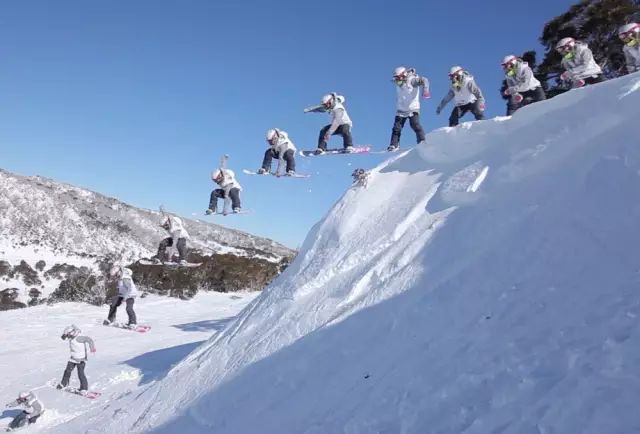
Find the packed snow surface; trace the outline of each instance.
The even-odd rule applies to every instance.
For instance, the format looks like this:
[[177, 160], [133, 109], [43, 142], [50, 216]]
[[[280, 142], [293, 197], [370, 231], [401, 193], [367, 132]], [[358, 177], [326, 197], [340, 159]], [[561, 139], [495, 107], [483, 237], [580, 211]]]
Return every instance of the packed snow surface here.
[[[628, 433], [640, 431], [640, 417], [636, 409], [640, 382], [640, 248], [640, 146], [640, 74], [573, 91], [519, 111], [513, 116], [436, 130], [427, 136], [426, 144], [397, 155], [372, 171], [368, 188], [352, 187], [310, 232], [295, 262], [232, 322], [192, 352], [164, 378], [49, 430], [58, 433], [323, 433], [423, 433], [507, 434]], [[28, 343], [16, 344], [28, 351]]]

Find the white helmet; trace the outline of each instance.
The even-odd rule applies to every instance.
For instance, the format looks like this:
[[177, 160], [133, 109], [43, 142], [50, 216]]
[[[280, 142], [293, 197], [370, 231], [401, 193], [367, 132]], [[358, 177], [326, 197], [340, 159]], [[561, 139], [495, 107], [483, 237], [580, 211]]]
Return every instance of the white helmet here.
[[398, 66], [400, 67], [395, 68], [393, 75], [394, 79], [400, 79], [405, 78], [408, 72], [407, 68], [403, 66]]
[[266, 138], [267, 142], [271, 143], [277, 138], [280, 136], [280, 130], [276, 128], [272, 128], [274, 129], [269, 129], [266, 134]]
[[555, 48], [558, 52], [562, 54], [566, 54], [574, 49], [576, 44], [576, 40], [575, 39], [570, 37], [567, 37], [562, 39], [557, 43]]
[[77, 326], [73, 324], [65, 328], [61, 337], [64, 340], [68, 338], [74, 338], [78, 336], [81, 332], [81, 329]]
[[453, 66], [450, 70], [449, 74], [449, 78], [451, 79], [460, 75], [464, 72], [464, 69], [460, 66]]
[[213, 181], [217, 182], [222, 181], [222, 179], [224, 176], [222, 169], [217, 169], [213, 171], [211, 177]]
[[514, 55], [508, 55], [503, 58], [502, 64], [501, 62], [502, 68], [506, 71], [513, 71], [519, 61], [518, 57]]
[[618, 37], [625, 42], [629, 42], [634, 39], [638, 38], [640, 34], [640, 24], [636, 23], [629, 23], [619, 28], [618, 33]]
[[18, 396], [17, 400], [20, 401], [27, 401], [32, 395], [33, 394], [29, 391], [21, 391]]
[[131, 280], [133, 274], [131, 269], [126, 267], [122, 269], [122, 279], [127, 279]]
[[336, 94], [332, 93], [331, 94], [327, 94], [323, 96], [321, 100], [321, 104], [327, 108], [331, 108], [334, 106], [335, 102], [335, 95]]

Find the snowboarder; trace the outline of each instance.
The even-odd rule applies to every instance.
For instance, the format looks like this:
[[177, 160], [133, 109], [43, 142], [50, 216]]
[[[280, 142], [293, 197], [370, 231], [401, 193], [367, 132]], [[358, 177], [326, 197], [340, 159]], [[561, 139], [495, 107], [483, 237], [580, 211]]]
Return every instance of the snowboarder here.
[[556, 51], [563, 56], [561, 64], [566, 71], [561, 74], [560, 79], [570, 83], [573, 88], [581, 87], [585, 85], [598, 83], [603, 81], [602, 69], [595, 61], [592, 52], [589, 48], [586, 43], [578, 41], [571, 37], [567, 37], [560, 40], [556, 45]]
[[420, 103], [419, 88], [422, 87], [422, 98], [430, 98], [429, 87], [429, 82], [427, 78], [419, 76], [414, 68], [408, 68], [401, 66], [394, 70], [393, 81], [396, 85], [396, 91], [397, 95], [396, 102], [396, 113], [392, 130], [390, 144], [387, 149], [393, 151], [399, 148], [400, 136], [407, 119], [409, 119], [410, 125], [416, 135], [417, 143], [423, 142], [426, 136], [419, 120]]
[[125, 301], [126, 305], [126, 310], [128, 317], [128, 322], [127, 327], [131, 328], [135, 328], [137, 321], [135, 312], [133, 308], [137, 294], [137, 289], [135, 284], [132, 279], [132, 270], [123, 266], [119, 273], [120, 279], [118, 283], [118, 294], [113, 297], [110, 307], [107, 320], [102, 323], [105, 325], [110, 325], [115, 321], [118, 307]]
[[505, 73], [507, 88], [504, 93], [509, 99], [507, 105], [507, 116], [511, 116], [515, 111], [524, 106], [533, 103], [547, 99], [545, 93], [539, 80], [536, 79], [531, 68], [528, 63], [519, 58], [514, 55], [508, 55], [503, 59], [502, 66]]
[[167, 261], [166, 248], [175, 246], [179, 255], [179, 262], [182, 264], [186, 263], [187, 249], [187, 241], [189, 238], [188, 232], [184, 229], [182, 221], [179, 217], [173, 216], [168, 216], [164, 222], [160, 226], [168, 232], [170, 236], [162, 240], [159, 245], [157, 253], [152, 259], [157, 262], [163, 263]]
[[[218, 199], [230, 199], [231, 201], [233, 213], [239, 213], [241, 210], [240, 192], [242, 188], [235, 178], [235, 174], [232, 170], [224, 168], [220, 168], [213, 171], [211, 176], [213, 181], [221, 187], [213, 190], [210, 197], [209, 207], [205, 212], [206, 215], [216, 213]], [[223, 214], [227, 215], [226, 205], [223, 210]]]
[[86, 363], [88, 359], [87, 345], [92, 353], [96, 353], [96, 349], [93, 340], [87, 336], [80, 336], [81, 330], [75, 325], [70, 325], [64, 329], [61, 339], [64, 340], [69, 339], [70, 357], [63, 375], [62, 381], [55, 388], [62, 389], [68, 386], [72, 371], [77, 368], [78, 377], [80, 382], [79, 394], [85, 395], [88, 389], [88, 383], [84, 372]]
[[481, 90], [477, 85], [472, 75], [459, 66], [455, 66], [450, 69], [449, 78], [451, 81], [451, 88], [448, 93], [442, 100], [436, 109], [436, 113], [440, 114], [441, 110], [454, 98], [455, 106], [449, 119], [449, 127], [457, 126], [460, 118], [470, 111], [472, 112], [476, 120], [484, 120], [485, 100]]
[[10, 423], [7, 430], [8, 431], [20, 428], [26, 425], [35, 423], [44, 411], [44, 406], [42, 403], [34, 393], [30, 391], [24, 391], [19, 393], [18, 398], [14, 401], [11, 402], [6, 405], [7, 408], [16, 407], [23, 407], [23, 411], [14, 418]]
[[345, 97], [334, 92], [323, 96], [321, 101], [321, 105], [311, 108], [305, 109], [305, 112], [328, 112], [331, 117], [331, 124], [327, 125], [321, 129], [318, 140], [318, 146], [316, 152], [317, 156], [325, 153], [329, 139], [333, 135], [340, 135], [343, 139], [343, 143], [344, 151], [348, 153], [353, 152], [353, 142], [351, 132], [352, 126], [352, 122], [348, 114], [344, 105]]
[[278, 158], [278, 166], [276, 170], [276, 175], [280, 175], [281, 166], [283, 161], [286, 163], [286, 175], [290, 176], [295, 174], [295, 158], [296, 147], [289, 138], [287, 133], [277, 128], [267, 130], [266, 137], [269, 148], [265, 152], [262, 167], [256, 172], [259, 174], [270, 174], [272, 159], [274, 158]]
[[631, 23], [623, 26], [619, 29], [618, 34], [619, 38], [624, 44], [623, 51], [625, 56], [627, 73], [631, 73], [640, 71], [640, 24], [636, 23]]

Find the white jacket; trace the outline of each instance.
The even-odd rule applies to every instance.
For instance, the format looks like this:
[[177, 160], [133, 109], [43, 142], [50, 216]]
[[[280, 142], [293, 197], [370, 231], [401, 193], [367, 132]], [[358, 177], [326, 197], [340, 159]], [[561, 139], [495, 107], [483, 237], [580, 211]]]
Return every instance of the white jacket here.
[[237, 188], [242, 191], [242, 188], [235, 178], [235, 174], [232, 170], [228, 169], [221, 169], [223, 174], [223, 178], [221, 182], [215, 182], [224, 190], [226, 195], [228, 196], [229, 192], [232, 188]]
[[70, 361], [75, 364], [88, 360], [87, 344], [91, 350], [91, 351], [95, 351], [94, 343], [92, 339], [86, 336], [78, 336], [69, 340], [70, 353], [71, 353]]
[[9, 407], [15, 407], [19, 406], [24, 408], [24, 411], [28, 414], [30, 418], [35, 417], [41, 415], [44, 411], [45, 407], [35, 394], [34, 392], [30, 392], [26, 402], [19, 402], [16, 400], [8, 404]]
[[519, 59], [513, 76], [506, 74], [506, 81], [511, 95], [522, 92], [526, 92], [537, 88], [541, 86], [540, 81], [536, 79], [531, 68], [529, 67], [528, 63]]
[[420, 87], [422, 87], [422, 92], [429, 91], [429, 81], [424, 77], [418, 76], [414, 70], [410, 69], [406, 80], [401, 86], [396, 86], [397, 96], [397, 111], [398, 115], [407, 117], [420, 110]]
[[341, 95], [335, 95], [335, 100], [334, 105], [331, 109], [327, 110], [332, 119], [330, 128], [327, 133], [328, 135], [332, 135], [340, 126], [346, 124], [352, 127], [352, 122], [343, 104], [345, 101], [345, 97]]
[[464, 71], [462, 81], [459, 88], [453, 84], [447, 95], [443, 99], [438, 106], [438, 110], [440, 110], [446, 106], [452, 99], [454, 99], [456, 107], [474, 103], [477, 101], [484, 105], [485, 101], [482, 92], [475, 82], [474, 77], [466, 72]]
[[290, 150], [296, 151], [296, 147], [289, 138], [287, 133], [284, 131], [279, 131], [278, 134], [279, 134], [277, 142], [275, 145], [270, 145], [271, 149], [277, 154], [279, 159], [282, 159], [285, 153]]
[[572, 80], [578, 80], [602, 74], [602, 69], [594, 60], [592, 52], [585, 43], [577, 41], [576, 44], [575, 54], [571, 59], [563, 58], [561, 63], [563, 68], [568, 72]]
[[623, 51], [625, 56], [626, 62], [626, 68], [629, 74], [640, 70], [640, 44], [637, 44], [634, 48], [627, 45], [623, 46]]
[[181, 238], [189, 239], [189, 234], [183, 226], [182, 220], [178, 217], [173, 216], [169, 216], [168, 221], [169, 219], [169, 226], [167, 230], [170, 234], [174, 241], [175, 242]]
[[130, 298], [134, 298], [138, 295], [137, 288], [135, 284], [132, 279], [121, 279], [118, 283], [118, 292], [119, 296], [126, 300]]

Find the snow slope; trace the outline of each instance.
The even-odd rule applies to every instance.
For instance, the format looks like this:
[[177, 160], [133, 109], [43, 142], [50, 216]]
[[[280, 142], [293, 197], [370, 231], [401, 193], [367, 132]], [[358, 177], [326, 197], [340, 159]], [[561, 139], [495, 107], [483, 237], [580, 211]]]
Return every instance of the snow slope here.
[[137, 394], [125, 396], [50, 431], [58, 433], [338, 433], [425, 433], [506, 434], [627, 433], [640, 431], [640, 417], [635, 409], [640, 388], [640, 300], [636, 291], [640, 282], [640, 176], [640, 74], [577, 90], [521, 110], [513, 116], [437, 130], [428, 135], [427, 144], [398, 155], [374, 170], [367, 189], [352, 187], [311, 231], [294, 263], [227, 327], [189, 355], [163, 379]]
[[[37, 424], [20, 432], [28, 433], [41, 432], [119, 397], [135, 394], [138, 387], [144, 387], [162, 378], [174, 364], [230, 321], [257, 293], [238, 292], [233, 294], [200, 293], [187, 302], [152, 295], [136, 301], [136, 309], [140, 323], [152, 325], [152, 329], [144, 335], [111, 327], [104, 327], [100, 323], [107, 313], [108, 306], [97, 307], [79, 303], [62, 303], [51, 306], [41, 306], [2, 313], [0, 317], [0, 369], [3, 373], [0, 389], [0, 405], [15, 399], [19, 391], [33, 388], [48, 410]], [[85, 334], [93, 338], [98, 351], [90, 358], [86, 368], [90, 389], [100, 391], [104, 394], [95, 401], [57, 391], [45, 384], [59, 382], [69, 356], [69, 343], [60, 339], [63, 329], [71, 323], [78, 325]], [[4, 428], [17, 413], [17, 409], [0, 410], [0, 431]], [[126, 321], [126, 315], [122, 307], [118, 313], [118, 320]], [[71, 378], [71, 385], [77, 387], [79, 383], [75, 371]]]

